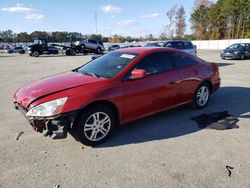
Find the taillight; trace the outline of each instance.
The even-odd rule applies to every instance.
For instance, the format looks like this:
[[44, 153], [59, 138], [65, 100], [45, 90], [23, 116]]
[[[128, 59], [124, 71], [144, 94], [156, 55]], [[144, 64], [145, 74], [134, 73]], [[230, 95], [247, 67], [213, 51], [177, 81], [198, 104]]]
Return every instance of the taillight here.
[[219, 74], [219, 68], [217, 64], [215, 63], [213, 63], [213, 70], [215, 74]]

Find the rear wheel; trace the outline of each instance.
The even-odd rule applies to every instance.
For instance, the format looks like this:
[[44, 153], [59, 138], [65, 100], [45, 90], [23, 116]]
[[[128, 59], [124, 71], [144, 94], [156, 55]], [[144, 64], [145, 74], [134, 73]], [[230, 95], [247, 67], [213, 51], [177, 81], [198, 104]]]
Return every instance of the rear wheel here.
[[76, 135], [77, 137], [83, 144], [93, 146], [100, 144], [106, 141], [111, 135], [114, 129], [116, 123], [116, 119], [115, 114], [112, 109], [104, 105], [96, 105], [87, 109], [86, 109], [80, 117], [76, 122], [75, 127]]
[[210, 84], [208, 84], [204, 82], [205, 83], [201, 83], [197, 89], [194, 95], [193, 100], [193, 106], [198, 109], [204, 108], [208, 103], [209, 101], [211, 89], [209, 85]]

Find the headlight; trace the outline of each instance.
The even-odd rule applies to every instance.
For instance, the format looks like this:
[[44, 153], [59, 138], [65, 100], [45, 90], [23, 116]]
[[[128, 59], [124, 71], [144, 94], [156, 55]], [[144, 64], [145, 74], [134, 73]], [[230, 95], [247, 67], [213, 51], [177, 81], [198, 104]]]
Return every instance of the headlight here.
[[235, 51], [234, 54], [239, 54], [241, 52], [239, 51]]
[[46, 117], [56, 115], [60, 113], [61, 113], [62, 109], [64, 105], [67, 100], [67, 97], [63, 98], [58, 99], [43, 103], [34, 107], [30, 109], [26, 115], [28, 117]]

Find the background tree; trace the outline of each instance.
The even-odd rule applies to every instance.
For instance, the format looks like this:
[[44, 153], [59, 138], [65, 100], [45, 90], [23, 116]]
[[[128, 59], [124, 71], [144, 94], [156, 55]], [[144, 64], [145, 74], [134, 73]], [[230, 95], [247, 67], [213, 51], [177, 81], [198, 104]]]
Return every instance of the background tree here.
[[17, 33], [16, 42], [30, 42], [31, 41], [30, 36], [27, 32], [22, 32], [18, 34]]
[[195, 0], [195, 8], [192, 13], [190, 20], [196, 39], [223, 39], [227, 38], [229, 39], [248, 38], [250, 35], [250, 0], [219, 0], [214, 4], [207, 0]]
[[180, 6], [177, 11], [176, 14], [176, 18], [175, 16], [176, 22], [176, 37], [181, 38], [185, 37], [184, 36], [184, 34], [186, 26], [185, 19], [185, 11], [183, 6]]
[[208, 16], [209, 7], [204, 7], [206, 6], [202, 5], [192, 13], [190, 20], [191, 24], [191, 28], [192, 28], [195, 34], [196, 38], [196, 39], [200, 40], [204, 40], [208, 39], [208, 25], [209, 27], [208, 18], [207, 20]]
[[169, 27], [168, 25], [169, 29], [169, 37], [172, 38], [173, 38], [174, 29], [173, 27], [174, 23], [174, 19], [176, 12], [177, 5], [175, 5], [169, 9], [166, 14], [169, 20]]

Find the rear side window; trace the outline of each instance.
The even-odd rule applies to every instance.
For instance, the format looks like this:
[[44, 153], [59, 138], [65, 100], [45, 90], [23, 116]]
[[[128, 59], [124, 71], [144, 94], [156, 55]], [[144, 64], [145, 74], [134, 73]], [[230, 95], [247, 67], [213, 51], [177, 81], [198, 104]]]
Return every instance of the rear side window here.
[[183, 42], [183, 48], [186, 49], [193, 49], [194, 48], [192, 44], [190, 43], [192, 42]]
[[144, 58], [137, 64], [136, 69], [142, 69], [146, 70], [148, 74], [152, 74], [161, 72], [168, 71], [173, 69], [173, 54], [172, 54], [168, 52], [160, 52], [156, 53], [149, 55]]
[[175, 54], [173, 55], [174, 57], [174, 64], [175, 68], [180, 68], [190, 66], [196, 64], [196, 61], [193, 59], [186, 56], [182, 54]]

